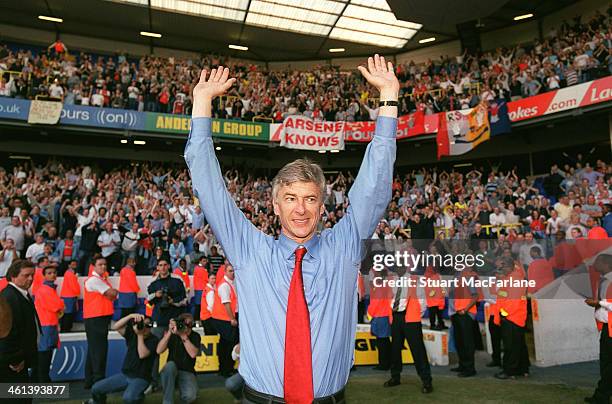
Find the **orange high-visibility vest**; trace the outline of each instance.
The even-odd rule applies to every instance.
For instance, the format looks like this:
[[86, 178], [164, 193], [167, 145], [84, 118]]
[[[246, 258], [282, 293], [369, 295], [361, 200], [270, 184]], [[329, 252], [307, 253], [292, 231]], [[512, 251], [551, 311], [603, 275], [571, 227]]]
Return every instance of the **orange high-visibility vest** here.
[[[497, 293], [497, 300], [496, 304], [497, 308], [497, 312], [494, 318], [495, 324], [500, 325], [501, 323], [501, 317], [505, 317], [508, 320], [521, 327], [525, 327], [527, 316], [527, 289], [524, 287], [507, 286], [498, 288]], [[515, 271], [511, 272], [508, 276], [502, 277], [503, 280], [511, 278], [514, 280], [523, 280], [518, 275], [521, 273], [515, 269]]]
[[[225, 265], [223, 264], [221, 265], [220, 265], [216, 273], [216, 279], [224, 281], [225, 271]], [[220, 284], [215, 285], [218, 287]]]
[[[412, 323], [416, 322], [420, 323], [422, 314], [422, 308], [420, 300], [417, 294], [417, 286], [413, 287], [409, 287], [407, 296], [406, 307], [405, 322], [412, 322]], [[409, 278], [415, 279], [418, 283], [418, 278], [414, 277], [411, 274]]]
[[136, 276], [136, 274], [133, 268], [127, 266], [122, 268], [120, 272], [120, 276], [119, 287], [118, 291], [122, 293], [140, 293], [140, 288]]
[[[436, 306], [440, 309], [444, 309], [445, 305], [445, 299], [446, 293], [445, 289], [439, 286], [433, 287], [428, 284], [425, 288], [426, 299], [427, 307], [434, 307]], [[428, 267], [424, 275], [427, 280], [431, 279], [432, 280], [439, 284], [441, 278], [440, 274], [434, 271], [432, 267]]]
[[146, 298], [144, 302], [145, 304], [145, 316], [150, 317], [152, 317], [153, 312], [154, 304], [151, 304]]
[[43, 270], [42, 268], [36, 267], [31, 288], [32, 294], [35, 296], [39, 287], [43, 284], [44, 279]]
[[40, 326], [57, 326], [59, 323], [59, 314], [64, 308], [64, 303], [58, 295], [56, 289], [43, 283], [38, 289], [35, 298], [35, 306], [40, 322]]
[[187, 271], [183, 271], [182, 269], [178, 267], [174, 269], [173, 274], [178, 276], [183, 280], [186, 290], [189, 291], [190, 289], [190, 281], [189, 276]]
[[[608, 330], [608, 336], [612, 335], [612, 312], [608, 310], [608, 320], [607, 324]], [[610, 283], [607, 289], [606, 294], [606, 299], [605, 299], [608, 303], [612, 303], [612, 283]], [[600, 322], [596, 320], [598, 330], [600, 331], [603, 329], [604, 323]], [[603, 300], [602, 296], [600, 299]]]
[[370, 300], [367, 311], [369, 316], [373, 317], [390, 317], [392, 314], [391, 301], [392, 297], [392, 290], [387, 286], [375, 287], [372, 283], [370, 295]]
[[0, 279], [0, 292], [8, 286], [8, 281], [6, 277]]
[[211, 292], [216, 293], [214, 288], [213, 288], [207, 284], [204, 289], [202, 295], [202, 297], [200, 307], [200, 320], [203, 321], [208, 319], [212, 317], [212, 314], [210, 310], [208, 310], [207, 304], [206, 297], [210, 291]]
[[[84, 287], [84, 297], [83, 318], [87, 319], [92, 318], [106, 316], [112, 316], [114, 312], [113, 301], [109, 299], [101, 293], [88, 291], [86, 287]], [[104, 278], [99, 278], [110, 287], [113, 287], [108, 280]]]
[[230, 287], [230, 306], [233, 313], [235, 314], [237, 309], [237, 298], [234, 287], [230, 284], [224, 280], [220, 284], [216, 286], [215, 296], [212, 313], [212, 318], [225, 321], [229, 321], [231, 320], [228, 315], [223, 304], [219, 295], [219, 287], [224, 283], [228, 283]]
[[365, 296], [365, 287], [362, 274], [360, 273], [358, 273], [357, 282], [358, 298], [361, 299]]
[[[462, 271], [459, 281], [458, 279], [459, 285], [455, 289], [454, 299], [455, 301], [455, 311], [457, 312], [463, 310], [468, 307], [468, 306], [472, 300], [472, 296], [470, 291], [461, 278], [470, 278], [474, 277], [477, 278], [477, 275], [470, 269], [466, 269]], [[477, 311], [477, 305], [475, 304], [469, 309], [469, 313], [476, 315]], [[478, 288], [478, 296], [477, 301], [482, 300], [482, 291]]]
[[528, 292], [530, 293], [534, 293], [543, 287], [554, 281], [555, 278], [552, 266], [550, 264], [549, 260], [541, 258], [532, 261], [528, 268], [528, 279], [535, 281], [535, 287], [529, 287]]
[[60, 297], [70, 298], [79, 297], [81, 293], [77, 275], [70, 269], [69, 269], [64, 273], [62, 286], [60, 292]]
[[208, 272], [205, 267], [199, 265], [194, 266], [193, 282], [194, 290], [203, 290], [206, 288], [208, 281]]

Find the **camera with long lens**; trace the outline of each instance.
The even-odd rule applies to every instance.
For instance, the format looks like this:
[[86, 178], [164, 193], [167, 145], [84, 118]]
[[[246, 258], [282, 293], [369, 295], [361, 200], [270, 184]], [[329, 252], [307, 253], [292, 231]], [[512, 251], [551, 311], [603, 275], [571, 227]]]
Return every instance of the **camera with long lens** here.
[[140, 321], [132, 320], [132, 324], [136, 326], [137, 330], [142, 330], [146, 328], [144, 327], [151, 328], [152, 328], [153, 325], [150, 323], [146, 324], [144, 319]]
[[175, 318], [174, 321], [176, 325], [176, 330], [180, 332], [181, 331], [185, 330], [187, 328], [187, 324], [185, 323], [185, 319], [181, 318]]
[[168, 288], [164, 287], [163, 289], [162, 287], [162, 294], [160, 302], [160, 309], [165, 310], [163, 309], [168, 309], [170, 306], [168, 291]]

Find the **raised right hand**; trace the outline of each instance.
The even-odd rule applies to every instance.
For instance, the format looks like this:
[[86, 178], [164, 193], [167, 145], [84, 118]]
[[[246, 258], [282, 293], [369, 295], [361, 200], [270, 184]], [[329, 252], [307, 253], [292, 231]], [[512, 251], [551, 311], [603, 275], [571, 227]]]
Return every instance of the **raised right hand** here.
[[215, 97], [223, 94], [233, 85], [236, 80], [235, 78], [229, 78], [229, 68], [223, 68], [223, 66], [219, 66], [219, 67], [210, 71], [210, 74], [207, 80], [208, 70], [202, 70], [198, 84], [193, 88], [193, 100], [194, 104], [203, 101], [209, 101]]

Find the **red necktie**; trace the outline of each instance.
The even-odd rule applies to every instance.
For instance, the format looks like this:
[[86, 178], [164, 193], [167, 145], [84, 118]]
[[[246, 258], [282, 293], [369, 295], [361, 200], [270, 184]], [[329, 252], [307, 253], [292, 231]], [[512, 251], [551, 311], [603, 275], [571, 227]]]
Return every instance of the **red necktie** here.
[[312, 367], [311, 337], [309, 313], [304, 292], [302, 273], [302, 260], [307, 248], [299, 247], [295, 252], [295, 265], [290, 286], [287, 307], [284, 364], [284, 399], [289, 404], [311, 404], [314, 398], [313, 388]]

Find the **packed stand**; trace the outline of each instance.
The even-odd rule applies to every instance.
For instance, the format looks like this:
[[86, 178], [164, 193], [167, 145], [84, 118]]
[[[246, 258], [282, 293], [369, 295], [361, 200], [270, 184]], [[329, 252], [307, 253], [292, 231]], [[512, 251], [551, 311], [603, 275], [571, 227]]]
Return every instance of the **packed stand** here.
[[[96, 252], [107, 258], [110, 274], [118, 272], [130, 257], [134, 259], [137, 275], [153, 274], [160, 256], [169, 257], [172, 270], [184, 265], [190, 272], [202, 256], [207, 256], [214, 270], [224, 263], [223, 253], [193, 195], [189, 173], [182, 167], [135, 165], [106, 172], [94, 170], [88, 166], [70, 166], [51, 159], [46, 165], [18, 165], [8, 171], [0, 169], [0, 238], [4, 247], [0, 254], [0, 278], [15, 257], [23, 257], [37, 262], [44, 257], [58, 268], [60, 276], [73, 260], [78, 263], [78, 274], [87, 275], [87, 265]], [[372, 237], [383, 239], [459, 239], [500, 237], [500, 242], [510, 245], [527, 237], [574, 239], [587, 236], [594, 227], [603, 226], [608, 235], [612, 234], [610, 208], [611, 164], [599, 160], [591, 164], [578, 159], [573, 165], [553, 166], [548, 175], [529, 180], [514, 171], [501, 172], [494, 169], [487, 173], [476, 170], [465, 173], [425, 168], [395, 177], [393, 195], [387, 214]], [[273, 210], [270, 178], [246, 176], [236, 170], [227, 170], [225, 176], [229, 191], [239, 207], [258, 229], [273, 236], [280, 235], [280, 223]], [[348, 203], [347, 193], [354, 179], [352, 173], [340, 173], [327, 179], [322, 229], [332, 227], [345, 215]]]
[[[375, 119], [378, 111], [372, 90], [359, 75], [330, 66], [316, 66], [309, 71], [286, 70], [282, 71], [267, 71], [260, 66], [211, 54], [198, 60], [149, 56], [133, 59], [125, 55], [105, 56], [83, 53], [69, 55], [65, 44], [58, 40], [46, 50], [0, 47], [0, 96], [33, 99], [39, 97], [62, 99], [67, 104], [84, 105], [189, 115], [192, 107], [190, 88], [198, 77], [200, 69], [220, 65], [229, 66], [238, 81], [228, 96], [215, 100], [213, 115], [220, 118], [282, 122], [286, 116], [298, 113], [320, 120], [366, 121]], [[418, 65], [413, 62], [398, 65], [395, 70], [402, 85], [400, 113], [405, 114], [420, 109], [428, 114], [444, 111], [470, 108], [481, 102], [500, 98], [509, 101], [584, 82], [612, 74], [612, 32], [609, 21], [609, 16], [597, 13], [585, 23], [578, 17], [545, 34], [545, 40], [473, 55], [464, 54], [454, 57], [444, 56]]]

